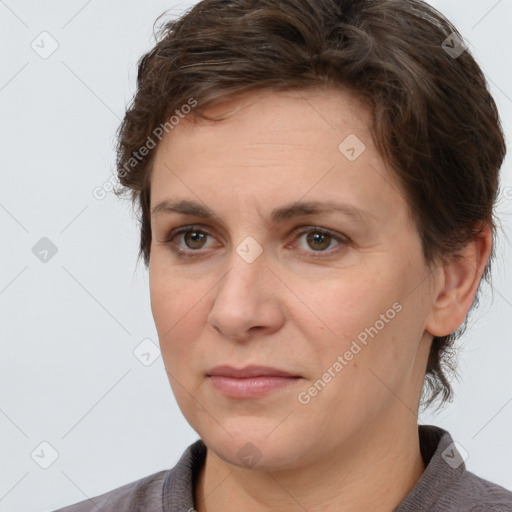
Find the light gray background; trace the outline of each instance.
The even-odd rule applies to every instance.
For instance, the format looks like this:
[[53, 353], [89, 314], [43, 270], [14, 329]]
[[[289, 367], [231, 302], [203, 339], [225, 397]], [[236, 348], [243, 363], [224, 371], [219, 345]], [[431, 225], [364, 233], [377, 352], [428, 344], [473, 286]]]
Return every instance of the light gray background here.
[[[71, 1], [0, 0], [0, 138], [1, 142], [0, 171], [0, 310], [1, 314], [0, 401], [0, 511], [45, 512], [88, 498], [174, 465], [186, 447], [199, 437], [184, 420], [174, 399], [160, 357], [147, 367], [132, 352], [146, 338], [158, 343], [149, 302], [148, 276], [142, 264], [135, 268], [139, 233], [129, 205], [110, 194], [103, 200], [94, 199], [92, 190], [109, 180], [114, 169], [114, 136], [135, 88], [136, 60], [153, 45], [152, 24], [165, 9], [177, 16], [195, 2], [108, 0]], [[462, 381], [455, 384], [456, 400], [439, 414], [421, 414], [421, 422], [444, 426], [468, 453], [467, 467], [480, 476], [512, 489], [512, 377], [510, 369], [512, 354], [509, 327], [512, 308], [511, 248], [506, 236], [501, 236], [492, 294], [487, 286], [485, 299], [464, 342], [459, 365]], [[511, 1], [438, 0], [431, 2], [457, 25], [485, 72], [499, 107], [509, 144], [512, 126]], [[499, 209], [504, 231], [510, 238], [512, 210], [512, 179], [508, 157], [502, 171], [502, 196]], [[34, 255], [31, 248], [43, 237], [49, 238], [59, 251], [45, 264]], [[44, 60], [30, 45], [51, 49], [49, 36], [39, 36], [46, 30], [60, 45], [51, 56]], [[46, 470], [39, 466], [51, 463], [52, 451], [41, 442], [48, 442], [59, 456]]]

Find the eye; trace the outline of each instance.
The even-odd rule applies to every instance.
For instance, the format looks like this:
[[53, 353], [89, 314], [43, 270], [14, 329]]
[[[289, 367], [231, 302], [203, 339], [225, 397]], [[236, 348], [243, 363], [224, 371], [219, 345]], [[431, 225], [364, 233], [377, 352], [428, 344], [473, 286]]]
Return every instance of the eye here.
[[[311, 250], [301, 248], [300, 251], [307, 254], [308, 257], [318, 258], [331, 256], [338, 252], [351, 242], [348, 238], [325, 228], [310, 226], [302, 229], [296, 235], [299, 239], [306, 234], [305, 243]], [[201, 249], [207, 248], [207, 239], [212, 236], [208, 231], [197, 226], [184, 226], [171, 231], [161, 242], [170, 245], [173, 252], [179, 257], [197, 257], [201, 255]], [[334, 240], [336, 243], [334, 250], [328, 250]], [[286, 248], [294, 247], [292, 245], [287, 245]], [[179, 238], [183, 239], [181, 244]], [[178, 243], [174, 240], [178, 238]]]
[[[331, 256], [334, 253], [336, 253], [349, 243], [349, 239], [332, 231], [325, 228], [317, 227], [309, 227], [298, 232], [299, 240], [303, 235], [307, 235], [303, 242], [313, 251], [305, 249], [300, 249], [304, 252], [308, 253], [307, 256], [311, 256], [314, 258]], [[330, 250], [326, 250], [331, 246], [333, 241], [337, 242], [334, 248], [338, 247], [338, 249]], [[287, 248], [291, 246], [288, 245]]]
[[[190, 252], [197, 252], [205, 247], [207, 238], [211, 235], [205, 230], [195, 226], [185, 226], [171, 231], [162, 242], [171, 245], [172, 250], [179, 256], [187, 257], [196, 255], [190, 254]], [[185, 247], [173, 240], [180, 235], [184, 235], [182, 237]]]

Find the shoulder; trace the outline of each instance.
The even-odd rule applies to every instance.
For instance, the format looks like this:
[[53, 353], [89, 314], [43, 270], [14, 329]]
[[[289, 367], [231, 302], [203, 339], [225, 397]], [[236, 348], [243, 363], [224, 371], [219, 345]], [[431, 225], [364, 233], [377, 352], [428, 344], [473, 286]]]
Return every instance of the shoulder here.
[[461, 494], [465, 496], [468, 512], [512, 512], [512, 491], [478, 476], [471, 472], [466, 470], [458, 481], [457, 485]]
[[410, 492], [394, 512], [416, 512], [425, 510], [431, 512], [512, 512], [512, 492], [504, 487], [480, 477], [466, 468], [463, 455], [448, 431], [434, 425], [419, 425], [420, 448], [425, 465], [425, 471]]
[[54, 511], [54, 512], [158, 512], [180, 510], [186, 511], [193, 510], [193, 488], [195, 476], [204, 462], [206, 455], [206, 447], [200, 438], [186, 448], [176, 465], [171, 469], [160, 471], [97, 496]]
[[161, 512], [162, 508], [162, 494], [164, 481], [170, 470], [163, 470], [97, 496], [54, 511], [55, 512], [116, 512], [120, 511], [141, 512]]

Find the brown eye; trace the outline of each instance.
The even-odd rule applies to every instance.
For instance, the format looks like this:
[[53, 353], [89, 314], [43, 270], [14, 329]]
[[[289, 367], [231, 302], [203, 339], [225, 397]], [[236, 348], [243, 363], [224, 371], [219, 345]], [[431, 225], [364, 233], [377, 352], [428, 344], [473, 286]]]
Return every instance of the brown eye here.
[[[317, 227], [309, 227], [299, 232], [296, 240], [293, 245], [298, 247], [300, 252], [311, 258], [327, 258], [335, 255], [347, 248], [351, 242], [349, 238], [343, 235], [331, 231], [325, 228]], [[308, 236], [303, 238], [303, 234]], [[335, 242], [334, 247], [332, 242]]]
[[207, 231], [193, 226], [187, 226], [171, 231], [162, 241], [163, 243], [169, 245], [172, 251], [178, 256], [188, 256], [193, 257], [198, 255], [202, 252], [201, 249], [207, 247], [207, 241], [208, 237], [213, 238]]
[[199, 249], [203, 248], [207, 236], [207, 234], [201, 231], [195, 230], [190, 230], [184, 233], [184, 242], [188, 248], [193, 249]]
[[312, 249], [321, 251], [329, 248], [329, 246], [333, 238], [328, 234], [313, 231], [308, 233], [306, 238], [307, 242]]
[[[314, 258], [328, 257], [333, 256], [351, 244], [349, 238], [331, 231], [325, 228], [315, 227], [309, 227], [298, 234], [297, 240], [301, 239], [303, 235], [307, 235], [303, 240], [302, 244], [296, 241], [291, 245], [286, 246], [287, 249], [297, 245], [300, 253], [306, 254], [307, 257]], [[172, 251], [179, 257], [186, 257], [191, 258], [203, 256], [208, 253], [202, 250], [208, 247], [208, 237], [214, 239], [214, 238], [208, 231], [192, 225], [179, 228], [172, 231], [161, 241], [165, 244], [169, 245]], [[331, 248], [333, 240], [336, 244]]]

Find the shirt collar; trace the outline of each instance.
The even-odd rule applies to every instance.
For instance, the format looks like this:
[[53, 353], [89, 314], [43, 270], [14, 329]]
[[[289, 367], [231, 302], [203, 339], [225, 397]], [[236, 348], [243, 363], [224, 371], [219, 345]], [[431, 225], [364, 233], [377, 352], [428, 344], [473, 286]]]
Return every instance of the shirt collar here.
[[[421, 454], [426, 468], [419, 480], [399, 505], [394, 512], [414, 512], [427, 509], [435, 504], [441, 503], [444, 496], [450, 496], [447, 491], [454, 481], [458, 479], [465, 470], [465, 465], [449, 433], [440, 427], [429, 425], [418, 425]], [[194, 491], [198, 475], [205, 462], [207, 448], [202, 440], [198, 439], [185, 450], [175, 467], [169, 473], [164, 482], [163, 493], [163, 512], [185, 511], [194, 510]]]
[[449, 510], [453, 504], [450, 489], [466, 470], [463, 459], [448, 431], [436, 426], [428, 425], [418, 425], [421, 452], [426, 468], [422, 475], [394, 512], [416, 512], [420, 510], [427, 510], [434, 505], [441, 507], [440, 510]]

